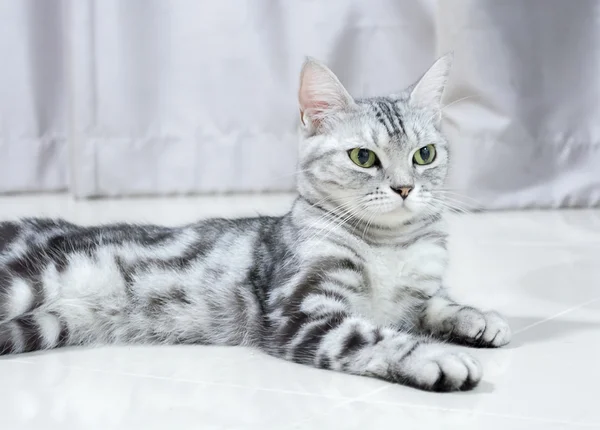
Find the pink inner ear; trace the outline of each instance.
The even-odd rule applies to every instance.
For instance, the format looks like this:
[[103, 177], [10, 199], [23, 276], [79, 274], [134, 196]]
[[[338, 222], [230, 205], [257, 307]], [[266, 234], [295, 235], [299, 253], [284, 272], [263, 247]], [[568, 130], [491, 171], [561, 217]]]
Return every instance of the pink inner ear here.
[[306, 126], [307, 122], [314, 127], [318, 128], [327, 120], [331, 113], [339, 109], [343, 109], [350, 102], [350, 98], [333, 73], [329, 71], [326, 67], [313, 62], [309, 62], [304, 65], [301, 77], [301, 83], [299, 93], [299, 101], [300, 109], [303, 114], [303, 122]]
[[320, 112], [324, 111], [330, 106], [327, 102], [319, 99], [319, 94], [314, 92], [309, 89], [301, 88], [299, 100], [300, 101], [301, 109], [302, 111], [310, 110]]
[[306, 124], [304, 116], [306, 112], [308, 115], [313, 126], [318, 127], [321, 122], [321, 118], [323, 117], [323, 113], [327, 111], [330, 107], [330, 104], [325, 101], [321, 100], [316, 100], [314, 92], [313, 95], [307, 91], [302, 91], [300, 97], [301, 106], [300, 111], [301, 120], [304, 126]]
[[323, 101], [313, 101], [310, 106], [307, 106], [307, 108], [311, 109], [312, 112], [316, 112], [321, 113], [329, 109], [330, 105], [327, 102]]

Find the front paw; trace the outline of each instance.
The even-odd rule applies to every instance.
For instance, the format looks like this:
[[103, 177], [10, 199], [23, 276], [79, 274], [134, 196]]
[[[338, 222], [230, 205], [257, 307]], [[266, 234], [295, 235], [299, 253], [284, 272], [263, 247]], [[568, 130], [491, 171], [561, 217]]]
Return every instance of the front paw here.
[[438, 333], [434, 333], [453, 342], [462, 343], [479, 347], [499, 347], [508, 344], [511, 339], [511, 331], [509, 326], [505, 319], [496, 312], [483, 312], [477, 309], [466, 306], [459, 306], [454, 313], [443, 321], [438, 329]]
[[425, 390], [442, 392], [471, 390], [480, 382], [482, 375], [482, 368], [478, 361], [468, 354], [460, 351], [455, 351], [443, 345], [432, 343], [423, 343], [418, 346], [408, 359], [401, 363], [399, 382]]

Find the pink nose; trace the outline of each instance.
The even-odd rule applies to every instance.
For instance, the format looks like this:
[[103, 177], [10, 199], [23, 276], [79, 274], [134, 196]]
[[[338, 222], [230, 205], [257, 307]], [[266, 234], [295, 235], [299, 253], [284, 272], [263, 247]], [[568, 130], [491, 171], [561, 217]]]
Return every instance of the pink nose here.
[[392, 190], [398, 194], [404, 199], [406, 199], [414, 187], [412, 186], [402, 186], [398, 187], [391, 187]]

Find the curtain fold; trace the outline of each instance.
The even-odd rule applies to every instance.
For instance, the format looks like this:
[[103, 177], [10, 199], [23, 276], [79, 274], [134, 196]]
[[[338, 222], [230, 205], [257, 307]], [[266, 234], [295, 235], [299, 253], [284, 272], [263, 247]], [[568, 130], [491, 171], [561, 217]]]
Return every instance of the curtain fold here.
[[532, 207], [591, 206], [600, 204], [599, 82], [599, 1], [527, 0], [328, 0], [221, 0], [217, 2], [185, 0], [28, 0], [0, 0], [0, 53], [6, 64], [0, 71], [0, 192], [69, 190], [78, 197], [149, 194], [292, 190], [296, 158], [297, 90], [299, 69], [305, 54], [326, 61], [354, 96], [392, 93], [416, 80], [437, 56], [453, 49], [456, 62], [445, 98], [445, 126], [454, 148], [454, 164], [449, 187], [481, 207], [496, 209]]
[[442, 49], [455, 49], [457, 59], [446, 98], [451, 105], [445, 111], [447, 131], [454, 146], [455, 161], [450, 186], [487, 209], [581, 207], [600, 206], [600, 2], [593, 0], [566, 2], [559, 0], [443, 0], [438, 4], [438, 46]]
[[67, 189], [68, 185], [68, 171], [66, 167], [68, 160], [67, 133], [67, 107], [65, 95], [66, 84], [65, 79], [63, 39], [64, 21], [60, 2], [51, 0], [47, 2], [0, 0], [0, 57], [3, 63], [0, 67], [0, 192], [30, 192], [42, 190], [54, 191]]

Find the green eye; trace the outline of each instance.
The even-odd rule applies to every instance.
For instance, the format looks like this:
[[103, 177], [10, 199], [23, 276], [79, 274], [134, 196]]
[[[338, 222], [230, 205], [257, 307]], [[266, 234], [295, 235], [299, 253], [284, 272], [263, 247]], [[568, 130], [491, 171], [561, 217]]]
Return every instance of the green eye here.
[[413, 159], [413, 163], [419, 165], [427, 165], [432, 163], [436, 159], [436, 154], [435, 145], [430, 144], [421, 148], [414, 154]]
[[354, 148], [348, 152], [351, 160], [357, 165], [364, 168], [369, 168], [374, 166], [378, 161], [376, 154], [372, 151], [367, 149], [361, 148]]

